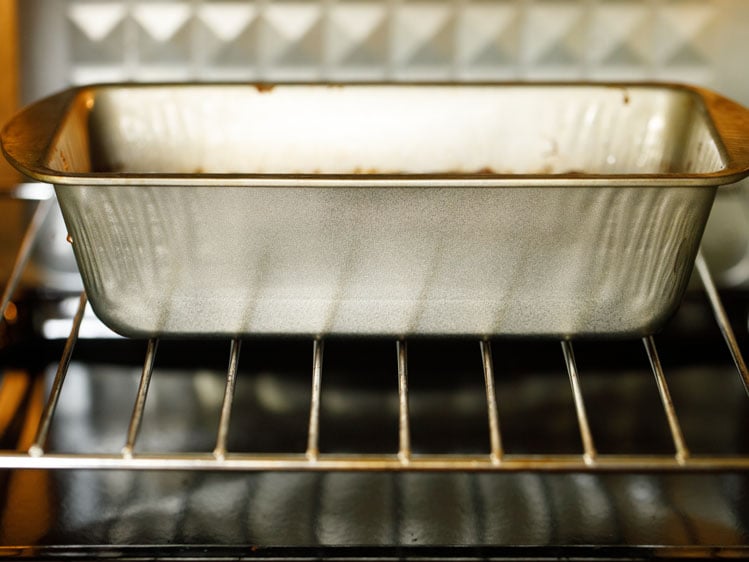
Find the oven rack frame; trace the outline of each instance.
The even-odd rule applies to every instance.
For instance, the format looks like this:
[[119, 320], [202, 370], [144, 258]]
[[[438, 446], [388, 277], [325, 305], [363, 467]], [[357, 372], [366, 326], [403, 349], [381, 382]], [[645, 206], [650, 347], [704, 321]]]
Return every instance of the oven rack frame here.
[[[136, 397], [129, 422], [126, 440], [120, 454], [50, 453], [45, 449], [47, 440], [87, 305], [85, 291], [80, 296], [78, 305], [48, 397], [40, 418], [32, 445], [26, 450], [0, 450], [0, 469], [88, 469], [143, 470], [276, 471], [461, 471], [612, 472], [665, 471], [669, 472], [740, 471], [749, 470], [749, 455], [692, 455], [685, 441], [653, 336], [646, 336], [642, 340], [665, 414], [674, 448], [674, 454], [599, 454], [596, 449], [581, 389], [572, 340], [561, 340], [560, 344], [572, 392], [582, 446], [582, 454], [517, 455], [504, 453], [499, 413], [494, 384], [494, 364], [490, 340], [481, 338], [478, 342], [482, 358], [489, 433], [489, 449], [486, 454], [472, 455], [444, 454], [414, 454], [410, 444], [407, 340], [396, 339], [398, 402], [398, 451], [391, 454], [343, 454], [321, 453], [318, 447], [320, 432], [319, 422], [322, 387], [324, 339], [313, 339], [311, 394], [306, 451], [284, 453], [240, 453], [226, 450], [241, 342], [238, 338], [231, 341], [229, 361], [214, 450], [210, 453], [140, 453], [135, 450], [148, 395], [148, 391], [158, 347], [158, 339], [149, 339]], [[700, 251], [695, 264], [718, 325], [745, 390], [749, 396], [749, 371], [704, 257]], [[0, 322], [4, 319], [6, 310], [17, 288], [45, 218], [54, 204], [54, 198], [41, 196], [21, 242], [10, 277], [0, 300]]]

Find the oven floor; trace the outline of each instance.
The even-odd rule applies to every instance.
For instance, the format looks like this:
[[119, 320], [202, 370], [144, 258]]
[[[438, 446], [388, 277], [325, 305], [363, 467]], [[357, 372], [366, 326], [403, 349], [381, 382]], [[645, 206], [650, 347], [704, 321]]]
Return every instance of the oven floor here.
[[[446, 546], [490, 550], [521, 546], [538, 549], [595, 547], [620, 548], [661, 546], [695, 552], [718, 546], [725, 552], [744, 552], [749, 538], [749, 491], [747, 475], [668, 476], [664, 475], [409, 474], [235, 474], [50, 472], [10, 474], [11, 488], [4, 515], [3, 545], [33, 545], [37, 551], [81, 547], [83, 552], [95, 553], [97, 548], [133, 550], [134, 546], [157, 548], [178, 545], [249, 553], [254, 547], [276, 552], [293, 547], [299, 550], [337, 547], [381, 549]], [[26, 482], [25, 498], [20, 498], [17, 487]]]

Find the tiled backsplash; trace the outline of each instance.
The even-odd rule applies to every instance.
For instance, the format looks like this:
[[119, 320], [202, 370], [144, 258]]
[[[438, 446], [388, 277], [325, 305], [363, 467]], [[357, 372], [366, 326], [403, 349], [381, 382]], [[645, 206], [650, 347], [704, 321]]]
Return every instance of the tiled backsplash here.
[[[51, 71], [59, 83], [135, 80], [446, 80], [505, 79], [589, 79], [612, 80], [670, 79], [723, 87], [741, 78], [724, 74], [726, 67], [739, 63], [749, 44], [748, 33], [741, 33], [743, 22], [749, 22], [749, 4], [743, 0], [260, 0], [183, 0], [161, 1], [129, 0], [24, 0], [25, 39], [37, 54], [31, 72], [45, 72], [43, 60], [54, 61], [56, 68]], [[749, 86], [736, 84], [731, 90], [749, 96]]]
[[701, 80], [708, 76], [711, 60], [710, 35], [720, 23], [715, 6], [708, 2], [648, 3], [634, 1], [592, 2], [554, 0], [542, 2], [379, 2], [156, 2], [110, 3], [68, 2], [66, 15], [69, 25], [73, 81], [89, 81], [105, 74], [108, 78], [125, 79], [163, 75], [187, 79], [209, 77], [245, 79], [405, 78], [455, 79], [479, 77], [572, 76], [639, 77], [678, 67], [679, 73]]

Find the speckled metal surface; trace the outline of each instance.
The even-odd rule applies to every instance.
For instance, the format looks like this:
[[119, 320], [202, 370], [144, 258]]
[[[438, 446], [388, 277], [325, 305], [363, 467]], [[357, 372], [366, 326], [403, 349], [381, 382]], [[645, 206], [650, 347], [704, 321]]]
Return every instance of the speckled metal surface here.
[[[744, 110], [713, 95], [660, 86], [546, 85], [278, 87], [269, 92], [240, 86], [103, 87], [64, 94], [26, 110], [3, 131], [3, 149], [22, 170], [57, 184], [57, 192], [89, 298], [96, 312], [110, 327], [126, 335], [254, 334], [388, 334], [643, 335], [655, 332], [673, 312], [684, 290], [718, 183], [734, 181], [745, 174]], [[46, 155], [34, 148], [49, 146], [43, 131], [56, 117], [63, 125]]]
[[98, 316], [114, 329], [128, 335], [222, 334], [241, 333], [486, 334], [559, 335], [602, 334], [637, 335], [654, 331], [671, 315], [683, 292], [715, 190], [709, 189], [598, 188], [428, 189], [285, 188], [220, 190], [216, 188], [117, 187], [113, 189], [62, 186], [57, 190], [89, 297]]

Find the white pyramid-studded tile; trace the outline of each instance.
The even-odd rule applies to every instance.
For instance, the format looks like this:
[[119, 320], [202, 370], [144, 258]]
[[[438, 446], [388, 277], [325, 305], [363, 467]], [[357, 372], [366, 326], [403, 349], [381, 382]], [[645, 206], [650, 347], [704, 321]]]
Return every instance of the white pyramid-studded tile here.
[[457, 51], [456, 60], [463, 75], [470, 75], [475, 72], [492, 73], [504, 76], [511, 76], [516, 73], [520, 44], [521, 9], [516, 2], [486, 0], [472, 2], [464, 7], [458, 18]]
[[187, 22], [191, 16], [191, 10], [190, 5], [183, 2], [176, 1], [174, 2], [140, 2], [134, 6], [132, 14], [133, 18], [148, 35], [157, 42], [166, 43], [173, 39], [177, 33]]
[[236, 40], [257, 15], [257, 8], [254, 4], [243, 1], [235, 2], [212, 2], [201, 4], [196, 12], [199, 18], [219, 41], [225, 43], [230, 43]]
[[585, 55], [589, 27], [586, 17], [586, 6], [581, 2], [569, 0], [537, 0], [528, 7], [522, 48], [524, 63], [530, 66], [557, 67], [581, 66]]
[[[142, 1], [135, 4], [132, 9], [132, 18], [138, 29], [137, 49], [139, 62], [146, 66], [159, 66], [165, 74], [165, 79], [177, 79], [190, 76], [189, 64], [192, 60], [191, 33], [192, 5], [181, 1], [161, 2], [150, 2]], [[141, 70], [137, 70], [138, 76], [152, 76], [154, 70], [150, 69], [145, 73]], [[182, 64], [184, 68], [174, 68]]]
[[622, 66], [642, 66], [648, 64], [652, 43], [651, 39], [652, 31], [652, 12], [649, 6], [641, 1], [633, 0], [620, 1], [613, 0], [605, 2], [597, 2], [592, 13], [589, 49], [589, 59], [603, 65]]
[[72, 58], [79, 64], [108, 66], [120, 64], [124, 59], [123, 47], [124, 43], [123, 24], [127, 14], [125, 7], [121, 4], [101, 2], [75, 2], [67, 5], [67, 18], [72, 24], [70, 31], [71, 51]]
[[716, 17], [716, 8], [712, 3], [701, 0], [671, 0], [662, 2], [658, 9], [657, 25], [655, 34], [654, 57], [655, 62], [662, 65], [699, 67], [704, 66], [710, 62], [709, 43], [712, 37], [711, 33]]
[[383, 77], [389, 47], [388, 20], [388, 11], [385, 3], [378, 1], [370, 2], [341, 2], [332, 5], [329, 16], [326, 50], [328, 63], [334, 68], [339, 67], [352, 72], [366, 73], [376, 77]]
[[397, 74], [412, 72], [420, 74], [424, 69], [436, 75], [449, 74], [452, 68], [455, 49], [455, 12], [453, 2], [430, 2], [414, 1], [399, 4], [394, 14], [393, 39], [391, 47], [391, 60]]
[[101, 42], [122, 22], [127, 14], [125, 6], [116, 2], [70, 2], [67, 12], [68, 17], [78, 30], [82, 32], [91, 42]]
[[641, 80], [653, 77], [651, 68], [653, 36], [653, 8], [649, 3], [638, 0], [609, 0], [596, 2], [591, 12], [588, 51], [587, 55], [589, 64], [588, 77], [599, 80]]
[[201, 76], [216, 79], [248, 79], [254, 77], [258, 58], [259, 28], [260, 28], [257, 5], [243, 0], [231, 2], [217, 2], [203, 3], [197, 8], [195, 26], [196, 56], [201, 65]]
[[262, 16], [263, 22], [261, 44], [263, 62], [270, 67], [269, 73], [273, 74], [273, 66], [277, 67], [284, 76], [283, 67], [305, 70], [304, 74], [312, 76], [319, 73], [323, 55], [323, 36], [321, 10], [320, 4], [316, 2], [274, 2], [267, 5]]

